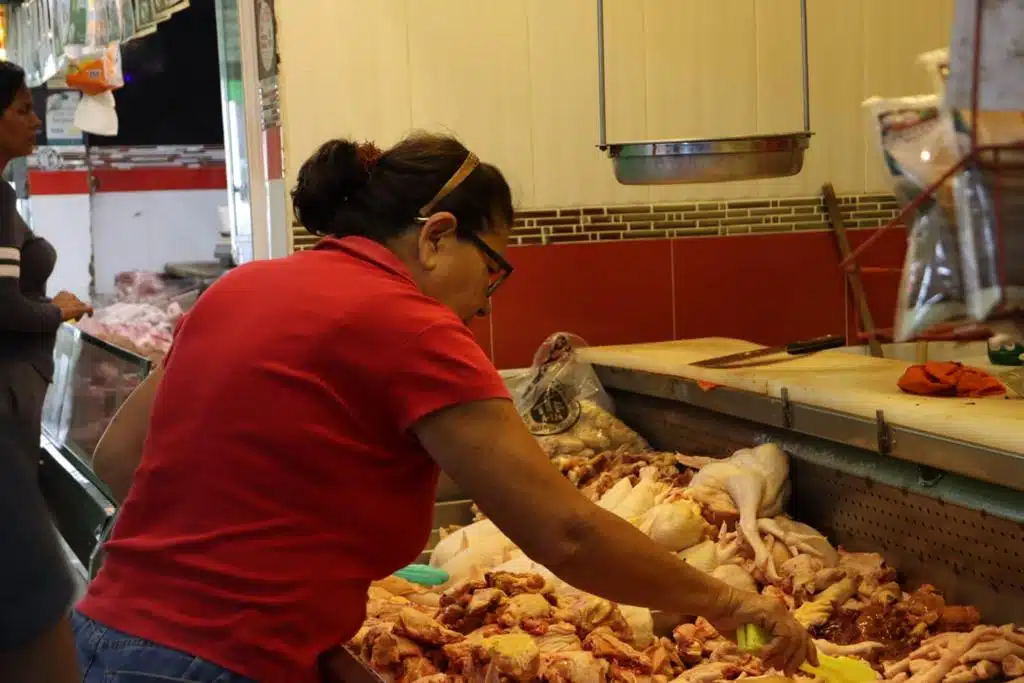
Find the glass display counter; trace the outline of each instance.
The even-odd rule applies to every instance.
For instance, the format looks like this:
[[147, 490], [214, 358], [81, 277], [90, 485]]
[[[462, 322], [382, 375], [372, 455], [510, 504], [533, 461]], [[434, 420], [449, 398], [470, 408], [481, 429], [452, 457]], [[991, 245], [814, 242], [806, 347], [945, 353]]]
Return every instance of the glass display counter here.
[[82, 565], [87, 566], [99, 540], [116, 511], [116, 505], [106, 486], [97, 478], [92, 469], [92, 455], [101, 436], [119, 408], [151, 370], [150, 361], [65, 324], [59, 330], [54, 354], [55, 364], [54, 379], [48, 391], [43, 408], [43, 437], [41, 445], [40, 485], [53, 513], [60, 534]]

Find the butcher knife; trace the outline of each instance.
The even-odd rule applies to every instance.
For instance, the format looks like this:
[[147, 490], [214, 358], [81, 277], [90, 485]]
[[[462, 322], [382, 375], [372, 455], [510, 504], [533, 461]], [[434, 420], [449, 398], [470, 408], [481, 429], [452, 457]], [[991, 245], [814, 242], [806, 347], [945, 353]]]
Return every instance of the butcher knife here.
[[692, 363], [691, 366], [707, 368], [725, 368], [737, 364], [763, 357], [784, 353], [794, 356], [801, 356], [841, 347], [846, 344], [846, 337], [842, 335], [830, 335], [809, 340], [794, 342], [787, 345], [764, 348], [717, 357]]

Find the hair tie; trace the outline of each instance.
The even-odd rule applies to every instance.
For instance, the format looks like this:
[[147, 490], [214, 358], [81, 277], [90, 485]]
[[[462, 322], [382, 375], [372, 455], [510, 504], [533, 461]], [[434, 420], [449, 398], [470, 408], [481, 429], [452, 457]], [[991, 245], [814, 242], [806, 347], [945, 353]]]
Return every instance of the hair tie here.
[[367, 173], [371, 172], [373, 168], [381, 158], [383, 151], [372, 142], [365, 141], [357, 146], [357, 155], [360, 162]]

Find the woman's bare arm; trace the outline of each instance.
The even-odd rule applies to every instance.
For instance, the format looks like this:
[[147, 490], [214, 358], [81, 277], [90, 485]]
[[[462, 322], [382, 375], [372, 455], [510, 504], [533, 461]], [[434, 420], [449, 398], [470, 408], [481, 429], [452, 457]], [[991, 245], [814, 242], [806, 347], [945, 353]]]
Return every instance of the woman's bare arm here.
[[708, 615], [725, 609], [733, 591], [725, 584], [693, 568], [659, 546], [626, 521], [586, 500], [551, 464], [509, 401], [495, 400], [466, 404], [440, 412], [423, 420], [414, 430], [428, 451], [471, 499], [528, 555], [577, 588], [623, 603], [664, 609], [688, 615]]
[[108, 486], [118, 503], [123, 502], [128, 492], [135, 472], [141, 459], [154, 397], [163, 374], [163, 365], [159, 364], [132, 393], [119, 409], [103, 434], [93, 454], [93, 471]]
[[778, 637], [768, 657], [791, 672], [808, 657], [813, 658], [813, 645], [806, 633], [779, 604], [755, 594], [737, 591], [696, 569], [658, 545], [626, 521], [588, 501], [551, 464], [508, 400], [487, 400], [460, 405], [434, 413], [413, 426], [415, 434], [434, 459], [497, 526], [527, 554], [573, 586], [614, 601], [711, 619], [719, 628], [735, 628], [744, 623], [757, 623]]

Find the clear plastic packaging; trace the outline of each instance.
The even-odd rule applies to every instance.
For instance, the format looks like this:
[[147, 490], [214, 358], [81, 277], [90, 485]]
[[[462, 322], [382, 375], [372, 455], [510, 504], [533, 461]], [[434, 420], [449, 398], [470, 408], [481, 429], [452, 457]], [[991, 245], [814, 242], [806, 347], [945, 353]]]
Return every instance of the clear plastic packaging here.
[[[964, 283], [969, 316], [980, 321], [1024, 313], [1024, 150], [1001, 150], [997, 164], [992, 152], [981, 152], [981, 163], [972, 163], [954, 177], [953, 189], [962, 255]], [[1017, 112], [978, 112], [977, 123], [978, 146], [1003, 145], [1024, 141], [1024, 114]], [[970, 152], [970, 126], [965, 117], [958, 114], [955, 118], [958, 144], [961, 154]]]
[[[967, 309], [961, 272], [961, 260], [956, 227], [952, 221], [947, 193], [941, 189], [935, 197], [926, 198], [909, 218], [908, 246], [900, 282], [894, 331], [894, 341], [903, 342], [922, 335], [938, 325], [964, 319]], [[862, 104], [870, 116], [892, 183], [893, 191], [901, 206], [909, 205], [957, 162], [957, 152], [952, 147], [951, 121], [941, 108], [938, 96], [918, 96], [891, 99], [871, 98]]]
[[614, 416], [612, 401], [601, 385], [592, 367], [578, 358], [577, 350], [586, 346], [586, 342], [573, 334], [557, 333], [546, 340], [537, 351], [530, 372], [512, 383], [512, 391], [519, 413], [550, 457], [569, 455], [589, 456], [623, 447], [641, 451], [649, 450], [648, 444], [635, 432]]

